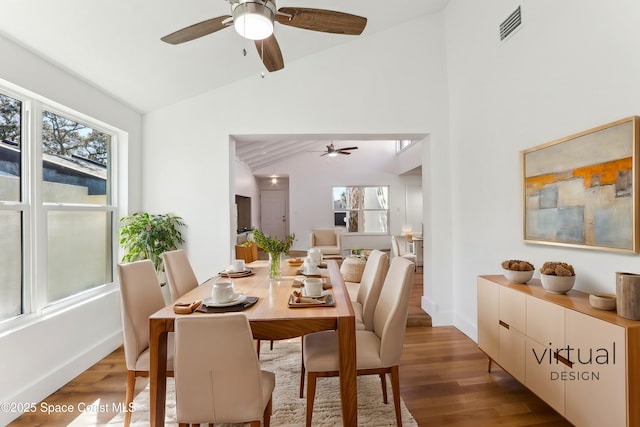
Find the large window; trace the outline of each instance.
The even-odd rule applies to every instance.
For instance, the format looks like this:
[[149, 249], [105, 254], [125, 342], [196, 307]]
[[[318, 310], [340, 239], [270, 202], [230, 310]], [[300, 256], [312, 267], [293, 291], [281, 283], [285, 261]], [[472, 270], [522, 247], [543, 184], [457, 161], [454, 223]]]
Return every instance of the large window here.
[[23, 311], [23, 294], [22, 290], [23, 276], [23, 224], [25, 205], [21, 203], [22, 197], [22, 133], [23, 102], [19, 100], [0, 93], [0, 321], [20, 315]]
[[333, 187], [333, 200], [334, 220], [336, 226], [345, 226], [347, 232], [370, 233], [384, 234], [388, 233], [389, 215], [388, 186], [345, 186], [345, 187]]
[[[0, 90], [0, 322], [28, 313], [36, 312], [59, 301], [84, 295], [91, 290], [112, 282], [115, 237], [112, 168], [115, 133], [84, 117], [80, 118], [72, 112], [50, 107], [40, 100], [4, 94]], [[25, 123], [34, 124], [27, 129], [37, 129], [41, 131], [25, 132]]]

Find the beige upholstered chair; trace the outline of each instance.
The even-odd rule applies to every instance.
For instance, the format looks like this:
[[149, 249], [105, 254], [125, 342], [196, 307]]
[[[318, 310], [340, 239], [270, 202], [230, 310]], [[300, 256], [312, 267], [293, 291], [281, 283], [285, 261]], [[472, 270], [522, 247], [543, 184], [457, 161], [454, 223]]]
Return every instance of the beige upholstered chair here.
[[401, 257], [405, 258], [414, 263], [414, 269], [416, 262], [417, 258], [415, 254], [406, 250], [406, 236], [395, 236], [391, 235], [392, 243], [392, 251], [393, 257]]
[[166, 274], [172, 301], [176, 301], [181, 296], [190, 290], [196, 288], [199, 284], [184, 250], [180, 249], [162, 253], [163, 262]]
[[272, 392], [275, 386], [275, 376], [273, 372], [261, 371], [259, 361], [253, 346], [253, 340], [248, 320], [244, 313], [227, 313], [217, 315], [196, 317], [186, 316], [177, 318], [175, 322], [175, 380], [177, 421], [180, 425], [204, 423], [241, 423], [250, 422], [252, 426], [259, 427], [261, 418], [266, 427], [270, 424]]
[[373, 330], [373, 325], [374, 312], [389, 266], [389, 258], [387, 254], [381, 251], [373, 250], [368, 257], [361, 279], [356, 300], [352, 302], [356, 317], [356, 329]]
[[[385, 375], [390, 372], [397, 426], [402, 426], [400, 407], [399, 364], [403, 347], [414, 268], [412, 262], [397, 256], [391, 262], [374, 314], [372, 331], [356, 330], [357, 375], [378, 374], [381, 379], [384, 403], [387, 403], [386, 382]], [[305, 335], [303, 341], [303, 368], [308, 374], [306, 426], [310, 426], [311, 422], [317, 377], [339, 376], [338, 337], [336, 331], [325, 331]]]
[[341, 231], [338, 229], [320, 229], [311, 231], [310, 238], [310, 248], [319, 248], [323, 255], [341, 255], [341, 244], [340, 239]]
[[[149, 259], [126, 264], [118, 264], [118, 271], [120, 282], [121, 310], [123, 326], [125, 361], [128, 370], [125, 402], [127, 408], [133, 400], [136, 377], [147, 377], [150, 369], [149, 338], [149, 316], [164, 307], [165, 303], [153, 264]], [[167, 348], [167, 376], [173, 376], [173, 334], [169, 333]], [[131, 411], [125, 411], [125, 426], [130, 425]]]

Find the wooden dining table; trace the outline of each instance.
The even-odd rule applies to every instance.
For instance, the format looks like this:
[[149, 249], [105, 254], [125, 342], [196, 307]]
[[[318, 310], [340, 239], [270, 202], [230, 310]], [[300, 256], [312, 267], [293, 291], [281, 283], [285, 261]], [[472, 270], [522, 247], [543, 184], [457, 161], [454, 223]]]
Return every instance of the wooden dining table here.
[[[297, 275], [297, 267], [288, 266], [287, 261], [283, 263], [283, 277], [279, 279], [269, 279], [268, 261], [256, 261], [246, 265], [254, 272], [250, 276], [232, 279], [236, 290], [250, 296], [258, 297], [258, 302], [242, 311], [248, 316], [254, 339], [260, 340], [278, 340], [299, 337], [309, 333], [327, 330], [337, 330], [339, 339], [340, 388], [343, 426], [357, 426], [356, 342], [355, 337], [355, 318], [351, 300], [338, 266], [336, 260], [326, 260], [326, 269], [321, 269], [320, 273], [331, 287], [335, 303], [333, 307], [289, 307], [289, 298], [293, 291], [294, 280], [302, 280], [304, 276]], [[202, 313], [197, 311], [191, 314], [182, 315], [173, 313], [173, 302], [149, 317], [150, 337], [150, 426], [163, 426], [165, 418], [166, 392], [167, 338], [169, 332], [173, 332], [175, 319], [182, 316], [215, 316], [215, 313]], [[210, 297], [214, 279], [212, 278], [179, 298], [177, 302], [192, 302]]]

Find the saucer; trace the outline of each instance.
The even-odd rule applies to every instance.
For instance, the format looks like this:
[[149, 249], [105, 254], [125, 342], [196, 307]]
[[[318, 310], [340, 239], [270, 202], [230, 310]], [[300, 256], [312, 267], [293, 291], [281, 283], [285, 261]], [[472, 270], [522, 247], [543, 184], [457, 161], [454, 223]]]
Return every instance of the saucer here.
[[302, 288], [302, 295], [305, 297], [316, 298], [320, 298], [330, 294], [330, 291], [327, 290], [323, 290], [320, 295], [308, 295], [306, 292], [306, 290], [303, 286]]
[[218, 274], [220, 275], [220, 276], [232, 278], [239, 278], [248, 276], [253, 275], [253, 271], [249, 268], [246, 268], [242, 271], [235, 272], [233, 271], [228, 270], [224, 270]]
[[214, 302], [212, 298], [207, 298], [203, 300], [203, 304], [208, 307], [227, 307], [235, 305], [240, 304], [246, 301], [247, 297], [246, 295], [242, 294], [236, 294], [235, 298], [225, 303], [220, 303]]

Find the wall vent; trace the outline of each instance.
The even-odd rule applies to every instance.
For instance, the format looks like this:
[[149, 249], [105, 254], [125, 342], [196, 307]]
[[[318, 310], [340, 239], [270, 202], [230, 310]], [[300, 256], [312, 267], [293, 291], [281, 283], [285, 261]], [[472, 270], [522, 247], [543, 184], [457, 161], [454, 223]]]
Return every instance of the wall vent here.
[[509, 15], [500, 25], [499, 29], [500, 33], [500, 40], [502, 41], [504, 40], [521, 26], [522, 22], [521, 6], [518, 6], [516, 10]]

